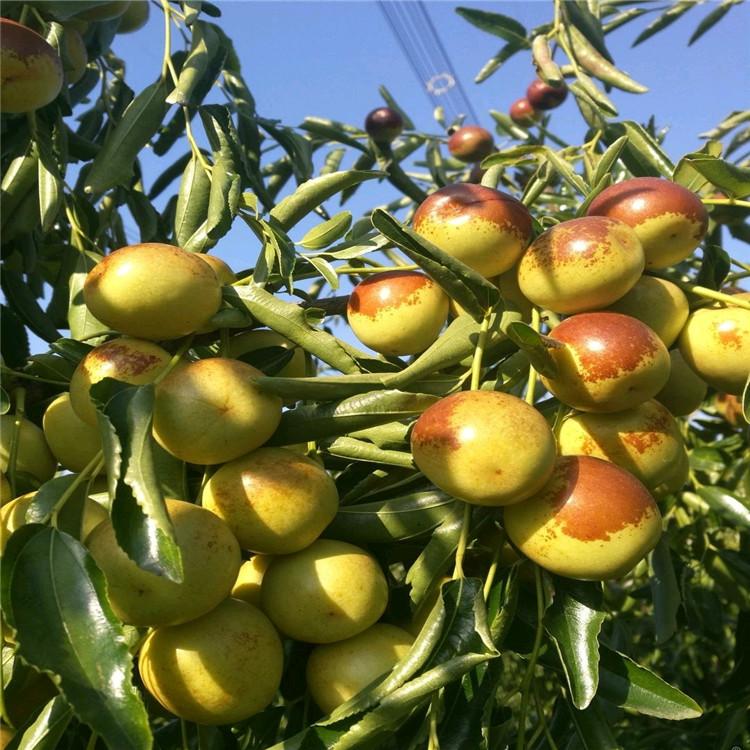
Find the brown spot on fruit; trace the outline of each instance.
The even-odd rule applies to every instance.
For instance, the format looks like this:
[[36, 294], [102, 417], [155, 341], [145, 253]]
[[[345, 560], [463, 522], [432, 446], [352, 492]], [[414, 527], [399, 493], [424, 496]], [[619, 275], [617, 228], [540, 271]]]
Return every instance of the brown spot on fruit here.
[[461, 393], [446, 397], [437, 402], [424, 411], [415, 424], [411, 433], [411, 444], [418, 447], [433, 446], [447, 446], [456, 450], [460, 445], [459, 435], [452, 424], [452, 417], [459, 404], [466, 403], [466, 398], [471, 393]]
[[87, 366], [95, 367], [103, 364], [115, 368], [119, 376], [138, 375], [151, 369], [162, 361], [159, 356], [134, 349], [128, 346], [116, 342], [112, 342], [96, 348], [90, 352], [87, 358], [89, 363]]

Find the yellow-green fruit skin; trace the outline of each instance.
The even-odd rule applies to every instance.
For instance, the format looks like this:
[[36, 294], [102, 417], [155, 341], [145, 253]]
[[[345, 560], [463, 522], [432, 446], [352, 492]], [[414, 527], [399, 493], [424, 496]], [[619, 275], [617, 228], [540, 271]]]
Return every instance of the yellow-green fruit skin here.
[[317, 646], [310, 654], [306, 670], [307, 684], [314, 702], [326, 713], [330, 713], [362, 690], [379, 677], [389, 672], [410, 650], [413, 640], [409, 633], [393, 625], [378, 623], [356, 636], [336, 643]]
[[642, 275], [645, 263], [642, 247], [634, 231], [621, 222], [601, 217], [582, 217], [557, 224], [542, 234], [527, 248], [518, 266], [518, 283], [522, 294], [537, 306], [559, 313], [571, 314], [598, 309], [614, 302], [631, 289]]
[[108, 596], [115, 614], [124, 622], [135, 625], [155, 627], [178, 624], [192, 620], [212, 609], [229, 594], [239, 571], [241, 560], [239, 545], [230, 530], [223, 521], [206, 509], [183, 501], [168, 499], [167, 509], [173, 525], [176, 540], [182, 554], [183, 582], [179, 583], [139, 568], [118, 545], [111, 521], [103, 523], [92, 532], [87, 541], [90, 552], [107, 579]]
[[663, 388], [654, 397], [662, 404], [675, 416], [687, 416], [700, 407], [706, 397], [708, 388], [706, 382], [695, 373], [685, 361], [679, 349], [672, 349], [670, 353], [671, 366], [669, 379]]
[[153, 434], [161, 446], [180, 459], [195, 464], [216, 464], [230, 461], [258, 448], [273, 434], [281, 419], [282, 403], [278, 397], [263, 392], [252, 381], [263, 374], [256, 368], [236, 360], [216, 357], [197, 361], [177, 367], [157, 385], [153, 421]]
[[704, 381], [717, 390], [735, 395], [741, 395], [750, 372], [750, 310], [732, 306], [726, 307], [698, 309], [691, 314], [680, 335], [679, 342], [679, 349], [686, 362]]
[[93, 385], [105, 378], [111, 378], [135, 385], [142, 385], [153, 382], [168, 364], [171, 358], [168, 352], [152, 342], [123, 337], [101, 344], [93, 349], [80, 361], [73, 374], [70, 383], [70, 403], [77, 416], [92, 427], [97, 425], [96, 409], [90, 395], [90, 390]]
[[679, 492], [687, 482], [689, 478], [690, 470], [689, 456], [687, 450], [683, 450], [680, 455], [677, 461], [670, 467], [670, 471], [663, 481], [654, 491], [656, 497]]
[[268, 618], [257, 608], [246, 602], [230, 598], [223, 601], [216, 608], [197, 619], [184, 624], [154, 629], [147, 638], [139, 654], [139, 671], [145, 687], [167, 710], [185, 720], [205, 725], [224, 725], [239, 722], [261, 711], [271, 703], [280, 684], [283, 664], [283, 652], [280, 638]]
[[218, 279], [224, 285], [230, 285], [236, 281], [236, 276], [227, 263], [216, 256], [202, 253], [197, 253], [194, 255], [212, 268]]
[[293, 639], [313, 643], [331, 643], [349, 638], [365, 630], [376, 622], [384, 612], [388, 602], [388, 586], [384, 575], [377, 561], [363, 549], [344, 542], [320, 539], [298, 553], [275, 558], [264, 575], [261, 590], [262, 609], [281, 632]]
[[424, 350], [436, 340], [448, 316], [449, 298], [432, 279], [421, 273], [412, 271], [393, 271], [373, 275], [357, 284], [351, 293], [347, 307], [347, 318], [352, 330], [359, 340], [370, 348], [383, 354], [396, 356], [416, 354]]
[[[46, 441], [43, 431], [28, 419], [22, 417], [18, 433], [18, 447], [16, 455], [15, 470], [30, 475], [41, 483], [45, 482], [53, 477], [55, 473], [57, 462]], [[7, 474], [12, 443], [15, 430], [14, 423], [17, 417], [7, 414], [0, 416], [0, 471]]]
[[43, 417], [43, 428], [46, 441], [57, 460], [64, 468], [74, 472], [81, 472], [102, 449], [102, 445], [99, 430], [80, 419], [70, 404], [70, 393], [62, 393], [47, 408]]
[[281, 348], [293, 352], [292, 357], [278, 372], [274, 373], [275, 376], [289, 378], [304, 377], [307, 373], [306, 355], [304, 350], [282, 335], [267, 329], [256, 329], [233, 336], [230, 340], [227, 355], [232, 358], [239, 358], [246, 354], [262, 349]]
[[131, 0], [130, 4], [120, 19], [117, 31], [120, 33], [132, 33], [142, 28], [148, 21], [150, 10], [150, 5], [148, 0]]
[[257, 553], [275, 555], [297, 552], [312, 544], [335, 517], [338, 509], [338, 493], [334, 481], [318, 463], [293, 451], [282, 448], [262, 448], [221, 466], [207, 482], [202, 497], [203, 506], [215, 513], [227, 523], [243, 548]]
[[0, 22], [0, 110], [4, 113], [26, 113], [34, 111], [48, 104], [56, 98], [62, 87], [64, 75], [61, 58], [52, 46], [41, 36], [31, 29], [12, 20], [3, 18]]
[[524, 502], [507, 508], [504, 513], [504, 525], [510, 539], [522, 553], [542, 567], [557, 575], [584, 580], [604, 580], [623, 576], [656, 545], [660, 537], [662, 524], [658, 507], [645, 487], [628, 472], [609, 462], [586, 456], [559, 457], [551, 478], [541, 491]]
[[428, 408], [417, 421], [411, 433], [412, 455], [417, 466], [431, 482], [444, 491], [467, 502], [478, 505], [498, 506], [521, 502], [542, 487], [552, 470], [557, 452], [551, 428], [538, 411], [517, 397], [497, 391], [467, 391], [445, 397]]
[[74, 28], [64, 23], [64, 35], [65, 55], [68, 64], [65, 68], [65, 78], [68, 85], [72, 85], [82, 78], [86, 70], [88, 62], [88, 54], [84, 43], [80, 33]]
[[670, 347], [675, 342], [689, 315], [689, 308], [686, 296], [675, 284], [664, 279], [650, 276], [642, 276], [629, 292], [607, 308], [608, 311], [620, 313], [634, 317], [650, 327], [662, 340], [666, 347]]
[[246, 602], [260, 608], [261, 604], [261, 588], [263, 577], [273, 558], [270, 556], [257, 554], [242, 563], [236, 580], [231, 592], [232, 597]]
[[98, 320], [127, 336], [152, 340], [165, 340], [178, 338], [190, 334], [207, 325], [209, 320], [219, 309], [221, 302], [221, 283], [211, 266], [193, 254], [174, 246], [158, 243], [143, 243], [120, 248], [104, 258], [89, 272], [84, 283], [83, 296], [87, 307]]
[[615, 413], [595, 414], [578, 414], [564, 420], [559, 431], [558, 440], [561, 455], [586, 455], [610, 461], [629, 471], [648, 488], [653, 490], [669, 477], [685, 449], [679, 426], [669, 411], [656, 400], [649, 400], [630, 410]]
[[665, 384], [669, 376], [670, 360], [668, 351], [661, 340], [649, 327], [632, 317], [610, 312], [579, 313], [566, 319], [552, 330], [550, 338], [564, 346], [549, 349], [557, 369], [554, 378], [541, 376], [542, 383], [562, 402], [581, 411], [592, 412], [612, 412], [630, 409], [655, 396]]

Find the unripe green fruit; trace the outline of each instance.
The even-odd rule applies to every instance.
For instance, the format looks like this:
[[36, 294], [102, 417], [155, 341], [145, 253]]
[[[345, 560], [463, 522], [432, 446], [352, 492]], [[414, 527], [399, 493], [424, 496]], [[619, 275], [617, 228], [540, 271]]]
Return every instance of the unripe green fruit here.
[[338, 509], [338, 493], [334, 481], [318, 463], [295, 452], [282, 448], [262, 448], [221, 466], [211, 477], [203, 490], [202, 504], [225, 521], [232, 530], [243, 548], [258, 553], [274, 555], [295, 553], [311, 545], [335, 517]]
[[736, 395], [741, 395], [750, 372], [750, 310], [737, 307], [719, 307], [695, 310], [689, 317], [680, 335], [679, 342], [679, 349], [686, 362], [704, 381], [717, 390]]
[[393, 271], [376, 274], [367, 278], [356, 285], [350, 296], [347, 307], [347, 319], [354, 333], [364, 344], [381, 353], [395, 356], [415, 354], [423, 351], [436, 340], [447, 318], [449, 300], [444, 291], [429, 277], [416, 271]]
[[236, 580], [230, 594], [233, 598], [242, 600], [257, 607], [261, 608], [261, 588], [263, 577], [273, 558], [272, 556], [255, 554], [249, 560], [242, 563]]
[[2, 18], [0, 22], [0, 112], [5, 113], [25, 113], [32, 112], [52, 102], [61, 90], [64, 76], [61, 58], [53, 47], [41, 36], [31, 29], [10, 19]]
[[469, 125], [460, 127], [450, 135], [448, 142], [448, 148], [451, 156], [465, 163], [479, 162], [495, 150], [494, 141], [491, 133], [482, 127]]
[[[20, 427], [18, 431], [18, 447], [16, 455], [15, 470], [32, 476], [42, 484], [54, 476], [57, 463], [46, 441], [43, 431], [28, 419], [22, 417]], [[0, 471], [7, 473], [12, 442], [15, 431], [14, 423], [16, 418], [13, 414], [0, 415]]]
[[289, 351], [293, 351], [292, 357], [278, 372], [274, 373], [275, 376], [288, 378], [303, 377], [307, 374], [307, 358], [305, 350], [280, 334], [272, 330], [264, 329], [256, 329], [236, 335], [230, 338], [227, 356], [234, 358], [240, 358], [247, 354], [263, 349], [279, 348]]
[[661, 340], [648, 326], [629, 316], [606, 312], [581, 313], [566, 319], [551, 331], [550, 338], [564, 346], [549, 349], [558, 370], [554, 378], [542, 376], [541, 380], [548, 389], [564, 403], [581, 411], [592, 412], [614, 412], [630, 409], [655, 396], [665, 384], [669, 376], [670, 360], [668, 352]]
[[521, 292], [536, 305], [560, 313], [570, 314], [597, 309], [613, 303], [631, 289], [641, 276], [644, 268], [644, 257], [640, 243], [632, 229], [620, 222], [600, 217], [584, 217], [563, 222], [552, 227], [541, 235], [527, 248], [518, 265], [518, 281]]
[[410, 650], [413, 640], [409, 633], [393, 625], [378, 623], [352, 638], [314, 648], [309, 657], [306, 670], [307, 683], [313, 700], [326, 713], [330, 713], [362, 690], [379, 677], [389, 672]]
[[96, 409], [90, 395], [90, 390], [93, 385], [105, 378], [111, 378], [135, 385], [142, 385], [153, 382], [168, 364], [171, 358], [168, 352], [152, 342], [124, 337], [107, 342], [92, 349], [79, 363], [70, 381], [70, 403], [77, 416], [92, 427], [97, 425]]
[[236, 360], [217, 357], [199, 360], [176, 367], [156, 388], [153, 422], [153, 436], [167, 451], [184, 461], [197, 464], [216, 464], [230, 461], [254, 450], [266, 442], [276, 429], [281, 419], [282, 403], [278, 397], [265, 393], [252, 381], [263, 374], [256, 368]]
[[649, 400], [629, 410], [614, 413], [596, 414], [578, 414], [564, 420], [558, 434], [558, 441], [561, 455], [586, 455], [610, 461], [629, 471], [647, 487], [652, 490], [665, 481], [670, 475], [685, 449], [679, 426], [668, 410], [655, 400]]
[[522, 203], [511, 196], [491, 188], [473, 184], [455, 184], [441, 188], [430, 195], [418, 208], [414, 216], [413, 224], [415, 232], [487, 278], [498, 275], [509, 269], [520, 257], [531, 238], [532, 222], [528, 210]]
[[153, 340], [166, 340], [188, 335], [207, 325], [209, 320], [219, 309], [221, 302], [221, 283], [210, 265], [191, 253], [174, 246], [158, 243], [143, 243], [120, 248], [104, 258], [87, 275], [83, 290], [84, 302], [95, 317], [115, 330], [130, 336]]
[[654, 493], [656, 497], [660, 497], [666, 494], [671, 494], [679, 492], [689, 480], [690, 468], [689, 458], [687, 450], [683, 448], [676, 462], [671, 465], [669, 472], [660, 485], [655, 489]]
[[384, 612], [388, 599], [388, 586], [384, 575], [377, 561], [361, 548], [344, 542], [320, 539], [298, 553], [274, 558], [263, 578], [261, 593], [262, 608], [280, 631], [291, 638], [312, 643], [331, 643], [349, 638], [365, 630], [376, 622]]
[[64, 68], [66, 84], [72, 85], [81, 79], [86, 70], [88, 62], [88, 55], [87, 50], [80, 33], [74, 28], [67, 23], [63, 25], [65, 30], [64, 39], [64, 53], [69, 64]]
[[195, 257], [199, 258], [213, 269], [218, 279], [222, 285], [231, 285], [237, 280], [236, 276], [228, 264], [216, 256], [203, 253], [194, 253]]
[[663, 268], [674, 264], [690, 256], [699, 245], [706, 233], [708, 224], [708, 214], [700, 199], [689, 190], [668, 180], [651, 177], [638, 177], [610, 186], [600, 193], [590, 204], [587, 211], [588, 216], [598, 215], [620, 220], [632, 227], [640, 239], [645, 256], [647, 269]]
[[447, 396], [426, 409], [415, 424], [411, 434], [411, 448], [415, 463], [428, 479], [445, 492], [472, 504], [498, 506], [520, 502], [538, 490], [549, 477], [555, 461], [556, 447], [550, 427], [538, 411], [517, 397], [497, 391], [468, 391]]
[[167, 710], [183, 719], [205, 725], [225, 725], [242, 721], [261, 711], [271, 703], [281, 682], [283, 659], [282, 644], [272, 624], [260, 610], [245, 602], [234, 599], [226, 599], [210, 612], [188, 623], [154, 630], [145, 641], [139, 655], [139, 670], [145, 687]]
[[57, 460], [64, 468], [74, 472], [81, 472], [103, 448], [99, 430], [80, 419], [70, 404], [70, 393], [62, 393], [47, 408], [43, 417], [43, 428], [46, 441]]
[[120, 18], [120, 22], [117, 31], [118, 33], [132, 33], [142, 28], [148, 21], [150, 10], [150, 3], [146, 0], [131, 0], [129, 6]]
[[241, 562], [239, 545], [227, 525], [210, 511], [187, 502], [168, 499], [166, 505], [182, 557], [183, 582], [179, 583], [139, 568], [118, 545], [111, 521], [106, 521], [96, 528], [87, 540], [87, 546], [107, 581], [108, 597], [115, 613], [123, 622], [140, 626], [159, 626], [179, 624], [196, 618], [212, 609], [229, 594], [237, 576]]
[[101, 21], [110, 20], [122, 16], [128, 9], [130, 5], [130, 0], [110, 0], [107, 2], [102, 2], [96, 6], [83, 11], [78, 14], [78, 18], [90, 21]]
[[663, 404], [674, 416], [687, 416], [700, 407], [706, 397], [708, 386], [690, 367], [685, 361], [678, 348], [670, 351], [671, 366], [669, 379], [665, 385], [655, 396], [656, 400]]
[[689, 315], [689, 305], [686, 297], [679, 287], [667, 280], [650, 276], [642, 276], [626, 294], [608, 307], [608, 311], [621, 313], [635, 318], [647, 325], [661, 338], [667, 348], [675, 342]]
[[656, 545], [661, 535], [661, 516], [655, 502], [644, 486], [628, 472], [609, 462], [586, 456], [571, 456], [558, 459], [554, 472], [545, 487], [532, 498], [506, 509], [504, 515], [505, 529], [512, 542], [528, 557], [542, 567], [557, 575], [586, 580], [604, 580], [623, 576]]

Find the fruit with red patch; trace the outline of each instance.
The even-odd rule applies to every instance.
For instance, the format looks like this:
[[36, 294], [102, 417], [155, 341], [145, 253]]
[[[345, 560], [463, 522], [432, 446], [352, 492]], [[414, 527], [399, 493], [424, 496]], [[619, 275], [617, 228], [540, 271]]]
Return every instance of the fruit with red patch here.
[[448, 150], [453, 157], [465, 163], [480, 162], [495, 150], [494, 142], [491, 132], [479, 126], [469, 125], [456, 129], [450, 136], [448, 142]]
[[509, 115], [514, 123], [522, 127], [528, 127], [540, 118], [540, 114], [532, 105], [527, 97], [523, 97], [513, 102], [509, 110]]
[[527, 87], [526, 98], [532, 107], [536, 110], [547, 111], [558, 107], [564, 102], [568, 94], [568, 89], [564, 82], [558, 86], [553, 86], [537, 78]]
[[373, 110], [367, 115], [365, 122], [365, 130], [375, 143], [382, 144], [389, 144], [399, 136], [403, 130], [404, 126], [403, 118], [399, 112], [387, 106], [384, 106]]
[[552, 476], [539, 492], [524, 502], [507, 508], [504, 513], [505, 530], [511, 540], [521, 552], [545, 569], [560, 576], [586, 580], [603, 580], [624, 576], [655, 546], [661, 536], [662, 524], [658, 508], [646, 487], [628, 472], [612, 463], [588, 456], [569, 456], [558, 459]]

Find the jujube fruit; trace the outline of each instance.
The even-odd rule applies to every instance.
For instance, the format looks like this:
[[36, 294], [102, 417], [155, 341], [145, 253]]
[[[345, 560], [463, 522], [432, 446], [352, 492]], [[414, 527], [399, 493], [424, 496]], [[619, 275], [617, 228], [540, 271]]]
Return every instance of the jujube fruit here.
[[120, 20], [117, 30], [118, 33], [131, 33], [136, 31], [143, 27], [148, 21], [150, 10], [150, 5], [148, 0], [131, 0], [128, 7], [120, 18]]
[[269, 349], [281, 349], [292, 353], [291, 358], [276, 372], [271, 373], [278, 377], [293, 378], [304, 377], [307, 373], [307, 356], [304, 349], [275, 331], [267, 329], [256, 329], [238, 334], [230, 338], [227, 352], [227, 356], [237, 359], [245, 359], [244, 355], [249, 355], [260, 350]]
[[678, 348], [669, 351], [671, 361], [670, 376], [663, 388], [656, 394], [655, 399], [661, 403], [675, 416], [687, 416], [700, 407], [706, 397], [708, 387], [705, 381], [700, 378], [685, 361]]
[[243, 562], [241, 566], [231, 592], [233, 598], [242, 600], [257, 607], [261, 608], [261, 587], [263, 577], [273, 558], [272, 556], [255, 554], [248, 560]]
[[64, 26], [64, 50], [67, 61], [67, 65], [64, 66], [65, 78], [68, 85], [72, 85], [82, 78], [86, 70], [88, 62], [88, 55], [87, 50], [80, 33], [74, 28], [66, 23]]
[[[15, 470], [29, 475], [41, 484], [52, 478], [55, 473], [57, 462], [46, 441], [43, 431], [35, 424], [22, 416], [18, 433], [18, 446], [16, 455]], [[9, 463], [12, 442], [15, 430], [15, 416], [8, 414], [0, 416], [0, 471], [7, 474]]]
[[567, 97], [568, 91], [567, 87], [564, 82], [558, 86], [553, 86], [539, 79], [535, 79], [528, 87], [526, 93], [526, 98], [534, 109], [544, 111], [556, 108], [562, 104]]
[[46, 410], [43, 417], [43, 429], [47, 443], [57, 460], [64, 468], [74, 472], [81, 472], [102, 449], [102, 443], [98, 427], [94, 427], [82, 420], [75, 412], [70, 402], [70, 393], [63, 393], [53, 400]]
[[365, 122], [365, 130], [374, 142], [381, 144], [387, 144], [391, 142], [400, 135], [404, 127], [404, 122], [400, 113], [389, 107], [384, 107], [373, 109], [367, 116]]
[[532, 105], [526, 97], [522, 97], [512, 103], [509, 112], [509, 116], [515, 124], [525, 127], [529, 126], [539, 119], [539, 113]]
[[460, 127], [451, 134], [448, 141], [448, 149], [453, 157], [465, 163], [479, 162], [495, 150], [494, 141], [491, 133], [482, 127], [469, 125]]

